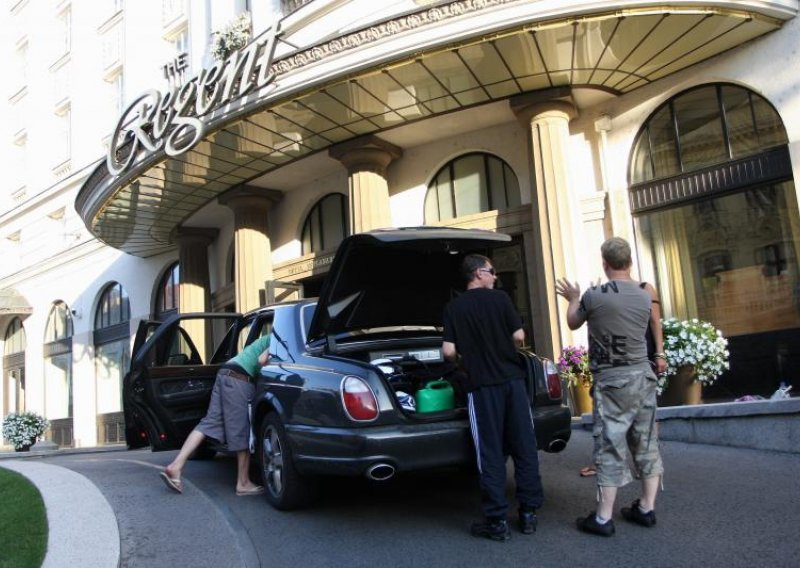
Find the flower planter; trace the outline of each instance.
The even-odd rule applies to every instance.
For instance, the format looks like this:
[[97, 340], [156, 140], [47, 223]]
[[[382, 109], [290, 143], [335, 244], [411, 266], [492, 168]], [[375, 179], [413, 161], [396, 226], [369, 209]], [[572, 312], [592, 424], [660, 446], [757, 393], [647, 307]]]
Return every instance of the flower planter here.
[[579, 381], [578, 383], [571, 386], [571, 390], [576, 414], [581, 415], [587, 413], [591, 413], [593, 409], [593, 402], [589, 393], [590, 389], [590, 385], [586, 384], [582, 381]]
[[666, 388], [660, 397], [659, 402], [659, 406], [696, 405], [702, 403], [702, 384], [695, 380], [695, 369], [690, 364], [679, 368], [676, 374], [670, 377]]
[[36, 441], [34, 441], [23, 445], [22, 446], [17, 448], [15, 446], [15, 452], [28, 452], [35, 442]]

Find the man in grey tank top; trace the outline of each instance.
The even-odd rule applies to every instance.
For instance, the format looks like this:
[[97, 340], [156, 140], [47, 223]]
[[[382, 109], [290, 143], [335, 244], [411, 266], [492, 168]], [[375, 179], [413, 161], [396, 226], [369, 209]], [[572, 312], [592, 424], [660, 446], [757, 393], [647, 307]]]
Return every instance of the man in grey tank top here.
[[601, 247], [603, 266], [608, 282], [592, 286], [581, 296], [580, 287], [565, 279], [557, 280], [556, 292], [568, 300], [567, 323], [573, 331], [588, 322], [590, 366], [594, 377], [594, 446], [593, 459], [596, 468], [599, 500], [597, 511], [576, 520], [581, 531], [610, 537], [615, 531], [612, 513], [618, 487], [624, 486], [633, 479], [626, 458], [629, 450], [642, 482], [642, 496], [629, 507], [623, 507], [620, 512], [625, 519], [651, 528], [656, 522], [654, 510], [657, 491], [663, 470], [655, 425], [656, 401], [656, 376], [648, 358], [645, 336], [649, 325], [656, 345], [655, 363], [658, 373], [666, 371], [658, 298], [653, 286], [634, 281], [630, 275], [632, 262], [630, 245], [623, 239], [616, 237], [606, 240]]

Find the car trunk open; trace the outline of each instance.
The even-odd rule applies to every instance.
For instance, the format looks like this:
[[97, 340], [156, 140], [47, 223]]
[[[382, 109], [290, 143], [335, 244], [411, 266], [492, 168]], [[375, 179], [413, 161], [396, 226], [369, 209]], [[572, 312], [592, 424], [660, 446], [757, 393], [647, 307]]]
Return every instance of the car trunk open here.
[[324, 339], [330, 340], [339, 334], [395, 326], [441, 326], [444, 307], [464, 286], [459, 267], [465, 254], [475, 251], [483, 251], [499, 243], [509, 243], [510, 236], [488, 231], [427, 227], [429, 228], [396, 229], [360, 234], [349, 237], [341, 243], [322, 289], [317, 307], [310, 325], [308, 338], [311, 343]]

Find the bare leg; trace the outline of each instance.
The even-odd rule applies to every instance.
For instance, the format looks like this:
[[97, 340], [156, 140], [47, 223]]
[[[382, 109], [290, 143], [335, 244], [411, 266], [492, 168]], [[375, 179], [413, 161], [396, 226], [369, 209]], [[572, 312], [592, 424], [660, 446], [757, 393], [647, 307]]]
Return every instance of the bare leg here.
[[170, 477], [176, 480], [181, 479], [182, 470], [188, 459], [201, 444], [205, 440], [205, 435], [201, 432], [197, 430], [193, 430], [186, 439], [179, 453], [171, 463], [165, 467], [165, 471]]
[[237, 461], [237, 475], [236, 492], [243, 492], [255, 490], [259, 486], [251, 482], [249, 476], [250, 454], [248, 450], [236, 451]]
[[658, 476], [642, 479], [642, 485], [643, 495], [640, 499], [640, 508], [645, 511], [649, 511], [655, 509], [655, 502], [661, 477]]
[[617, 487], [602, 486], [598, 486], [600, 497], [597, 510], [597, 515], [605, 519], [611, 519], [613, 514], [613, 508], [617, 493]]

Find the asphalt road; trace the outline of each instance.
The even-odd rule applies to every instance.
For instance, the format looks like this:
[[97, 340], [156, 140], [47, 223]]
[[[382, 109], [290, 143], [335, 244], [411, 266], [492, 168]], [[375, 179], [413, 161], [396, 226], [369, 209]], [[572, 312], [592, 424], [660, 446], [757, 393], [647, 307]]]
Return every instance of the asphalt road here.
[[[800, 566], [800, 457], [796, 455], [669, 442], [661, 444], [667, 470], [657, 508], [658, 526], [650, 530], [617, 519], [617, 534], [609, 539], [577, 532], [574, 519], [594, 508], [595, 489], [593, 478], [581, 478], [577, 471], [590, 460], [591, 435], [577, 430], [567, 449], [560, 454], [540, 454], [546, 502], [539, 514], [539, 531], [530, 537], [515, 532], [508, 543], [494, 543], [469, 536], [468, 527], [478, 516], [477, 477], [458, 471], [441, 471], [400, 477], [387, 484], [375, 485], [363, 480], [336, 480], [325, 484], [322, 498], [310, 509], [287, 513], [273, 510], [263, 498], [234, 496], [235, 460], [221, 455], [209, 462], [190, 462], [185, 471], [186, 488], [182, 496], [169, 492], [157, 477], [158, 468], [169, 462], [174, 453], [140, 451], [56, 456], [43, 461], [76, 470], [97, 484], [115, 511], [119, 526], [123, 567], [204, 566], [329, 567], [546, 567], [553, 566], [696, 567]], [[621, 489], [617, 509], [639, 496], [637, 484]]]

